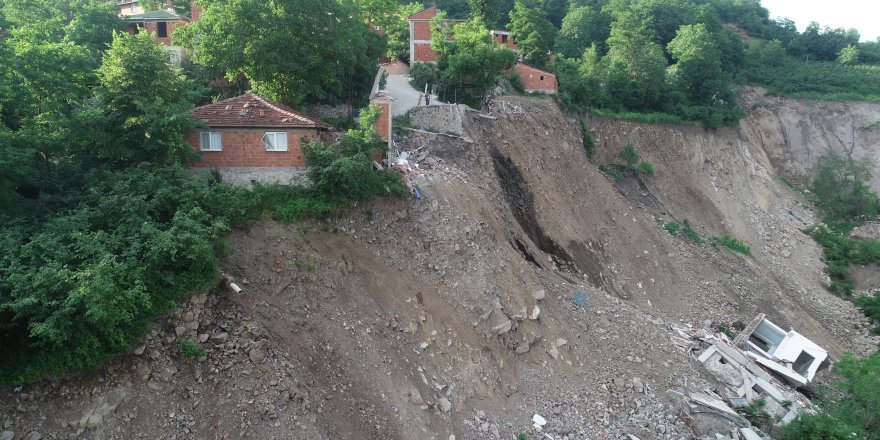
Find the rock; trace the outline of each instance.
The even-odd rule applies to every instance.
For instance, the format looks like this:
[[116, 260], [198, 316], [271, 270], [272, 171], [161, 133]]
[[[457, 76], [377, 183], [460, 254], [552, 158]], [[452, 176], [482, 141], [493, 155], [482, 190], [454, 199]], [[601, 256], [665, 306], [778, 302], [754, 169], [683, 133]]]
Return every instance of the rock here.
[[177, 337], [181, 337], [185, 335], [187, 331], [187, 330], [186, 326], [180, 325], [179, 325], [175, 327], [175, 334]]
[[12, 431], [3, 431], [1, 432], [0, 433], [0, 440], [13, 440], [15, 436], [14, 432]]
[[530, 350], [530, 346], [528, 342], [523, 342], [516, 346], [515, 353], [518, 354], [522, 354], [526, 353]]
[[198, 336], [198, 340], [200, 343], [204, 343], [209, 339], [209, 335], [207, 333], [203, 333]]
[[448, 412], [451, 410], [452, 404], [446, 397], [440, 397], [437, 402], [438, 402], [438, 405], [443, 412]]
[[539, 289], [535, 291], [534, 291], [532, 297], [537, 301], [543, 300], [545, 297], [546, 293], [544, 289]]
[[792, 254], [788, 249], [782, 251], [782, 256], [785, 258], [790, 258]]
[[567, 340], [562, 338], [558, 338], [556, 341], [556, 345], [557, 347], [561, 347], [567, 344], [568, 341]]
[[548, 350], [548, 354], [554, 359], [558, 359], [559, 357], [559, 352], [557, 348], [555, 343], [551, 343], [551, 345], [549, 349]]
[[258, 348], [253, 348], [247, 353], [250, 359], [254, 364], [258, 365], [263, 362], [266, 356], [266, 352], [264, 349], [257, 347]]
[[41, 440], [43, 439], [43, 435], [39, 432], [35, 431], [31, 431], [29, 434], [24, 437], [24, 440]]
[[407, 218], [408, 216], [409, 215], [407, 210], [406, 209], [402, 209], [395, 212], [396, 217], [402, 220]]
[[93, 429], [103, 425], [106, 420], [124, 400], [130, 394], [127, 390], [122, 388], [118, 388], [100, 397], [94, 407], [86, 410], [83, 414], [78, 423], [79, 427]]
[[530, 316], [528, 317], [532, 320], [537, 320], [539, 316], [540, 312], [540, 308], [536, 305], [533, 310]]
[[501, 438], [499, 430], [497, 425], [495, 424], [491, 424], [489, 428], [489, 429], [492, 434], [496, 439], [500, 439]]
[[145, 343], [141, 343], [141, 344], [134, 348], [132, 352], [134, 355], [139, 356], [143, 355], [143, 352], [144, 354], [146, 348], [146, 344]]
[[187, 322], [185, 326], [187, 330], [194, 330], [192, 331], [198, 330], [199, 326], [199, 322], [197, 321], [189, 321], [191, 322]]
[[222, 345], [226, 343], [228, 341], [229, 335], [227, 332], [222, 332], [215, 334], [210, 337], [211, 342], [216, 346]]
[[532, 420], [535, 426], [538, 427], [544, 426], [547, 422], [545, 418], [537, 414], [534, 414]]
[[417, 388], [414, 387], [410, 389], [409, 396], [409, 401], [414, 405], [415, 405], [419, 406], [424, 404], [424, 401], [420, 393]]
[[632, 379], [633, 392], [642, 393], [644, 392], [644, 385], [641, 380], [637, 377], [636, 377]]

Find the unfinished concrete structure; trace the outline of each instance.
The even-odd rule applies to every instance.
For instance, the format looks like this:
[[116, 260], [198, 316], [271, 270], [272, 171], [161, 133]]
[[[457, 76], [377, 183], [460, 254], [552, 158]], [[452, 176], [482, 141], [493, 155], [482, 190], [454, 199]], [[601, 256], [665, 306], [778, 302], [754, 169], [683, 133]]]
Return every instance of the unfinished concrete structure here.
[[786, 378], [789, 383], [797, 386], [801, 386], [812, 380], [818, 370], [828, 358], [828, 352], [807, 338], [793, 330], [786, 331], [767, 319], [764, 314], [760, 314], [740, 334], [735, 340], [734, 344], [744, 349], [748, 355], [760, 364]]

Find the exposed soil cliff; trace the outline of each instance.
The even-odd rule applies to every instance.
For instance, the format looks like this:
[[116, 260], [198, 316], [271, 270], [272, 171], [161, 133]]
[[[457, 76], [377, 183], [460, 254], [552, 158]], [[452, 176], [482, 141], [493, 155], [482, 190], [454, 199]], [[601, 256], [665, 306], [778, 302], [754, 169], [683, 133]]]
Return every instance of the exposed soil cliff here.
[[[809, 109], [809, 103], [754, 97], [763, 104], [737, 129], [708, 130], [691, 126], [659, 126], [592, 117], [586, 120], [599, 146], [592, 162], [582, 147], [579, 121], [548, 99], [511, 98], [489, 118], [463, 112], [464, 138], [416, 131], [398, 141], [421, 166], [411, 177], [421, 191], [422, 199], [388, 200], [353, 207], [343, 218], [291, 226], [264, 221], [230, 235], [224, 270], [241, 282], [244, 294], [215, 293], [195, 299], [155, 327], [142, 346], [98, 373], [1, 392], [0, 424], [20, 437], [37, 430], [44, 437], [118, 438], [477, 439], [514, 438], [518, 432], [561, 439], [609, 438], [678, 439], [710, 435], [726, 426], [724, 421], [684, 419], [666, 390], [706, 390], [716, 386], [693, 358], [670, 342], [671, 325], [707, 327], [750, 319], [760, 311], [782, 326], [792, 326], [839, 357], [843, 352], [869, 353], [879, 340], [868, 335], [866, 322], [852, 305], [826, 292], [820, 248], [799, 229], [814, 222], [813, 213], [774, 174], [805, 171], [820, 152], [840, 147], [835, 139], [839, 119], [868, 125], [880, 107], [860, 104], [827, 104], [859, 108], [850, 115], [823, 107], [803, 117], [823, 128], [802, 128], [800, 137], [776, 135], [777, 130], [792, 131], [789, 108]], [[657, 168], [654, 176], [609, 180], [597, 165], [617, 162], [616, 153], [629, 141]], [[668, 234], [660, 223], [686, 219], [703, 235], [727, 235], [744, 241], [753, 249], [751, 257]], [[200, 340], [206, 356], [190, 360], [178, 354], [176, 339]], [[877, 148], [876, 131], [857, 130], [858, 154]], [[535, 412], [549, 420], [539, 435], [531, 425]]]

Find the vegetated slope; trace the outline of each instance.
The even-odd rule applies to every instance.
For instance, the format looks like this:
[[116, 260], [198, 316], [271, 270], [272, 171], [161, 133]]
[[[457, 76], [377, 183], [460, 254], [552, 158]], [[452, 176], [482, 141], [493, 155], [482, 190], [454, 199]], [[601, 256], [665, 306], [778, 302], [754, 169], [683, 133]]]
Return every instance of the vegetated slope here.
[[[221, 293], [197, 298], [157, 326], [140, 348], [100, 372], [78, 378], [2, 391], [0, 424], [22, 436], [33, 429], [47, 436], [80, 432], [83, 438], [428, 438], [445, 439], [510, 438], [522, 431], [537, 439], [530, 422], [535, 412], [549, 419], [544, 429], [556, 438], [618, 438], [627, 432], [643, 439], [691, 437], [725, 430], [719, 421], [688, 427], [666, 395], [667, 388], [691, 391], [712, 387], [697, 363], [670, 342], [669, 325], [747, 321], [760, 311], [784, 327], [790, 325], [838, 355], [846, 351], [866, 353], [875, 348], [864, 320], [852, 305], [825, 292], [820, 248], [799, 229], [815, 220], [795, 194], [773, 175], [775, 163], [797, 163], [798, 145], [777, 143], [772, 161], [762, 124], [773, 125], [760, 117], [740, 130], [653, 125], [590, 117], [587, 122], [599, 145], [593, 162], [588, 161], [581, 142], [580, 122], [548, 99], [502, 98], [511, 104], [493, 120], [465, 113], [465, 139], [415, 131], [399, 142], [422, 166], [413, 179], [424, 197], [420, 200], [388, 200], [353, 207], [347, 217], [290, 227], [267, 221], [231, 234], [223, 269], [244, 287], [243, 295]], [[629, 141], [656, 167], [655, 175], [611, 181], [596, 166], [617, 161], [616, 154]], [[687, 220], [700, 235], [727, 235], [750, 244], [753, 258], [669, 235], [658, 222]], [[203, 340], [204, 358], [190, 360], [178, 354], [177, 339]], [[826, 146], [810, 137], [806, 148], [821, 150]]]

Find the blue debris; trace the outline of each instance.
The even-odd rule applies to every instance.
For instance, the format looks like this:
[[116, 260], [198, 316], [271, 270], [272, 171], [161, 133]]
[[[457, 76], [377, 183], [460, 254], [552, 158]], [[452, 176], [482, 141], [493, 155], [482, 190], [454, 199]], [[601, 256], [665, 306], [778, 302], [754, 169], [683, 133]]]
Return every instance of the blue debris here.
[[578, 290], [575, 295], [570, 298], [576, 305], [582, 308], [586, 307], [588, 300], [588, 296], [585, 292]]
[[413, 188], [413, 192], [416, 199], [417, 200], [421, 200], [421, 192], [419, 187], [417, 186], [419, 185], [414, 185]]

